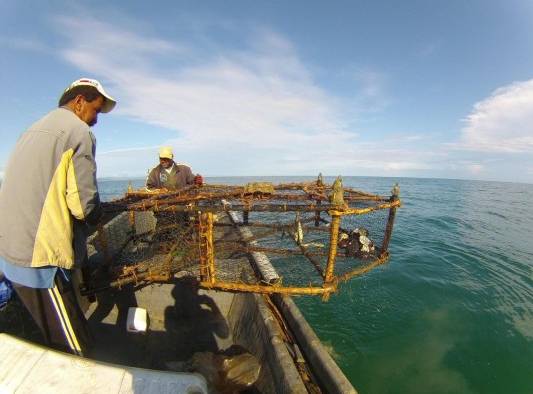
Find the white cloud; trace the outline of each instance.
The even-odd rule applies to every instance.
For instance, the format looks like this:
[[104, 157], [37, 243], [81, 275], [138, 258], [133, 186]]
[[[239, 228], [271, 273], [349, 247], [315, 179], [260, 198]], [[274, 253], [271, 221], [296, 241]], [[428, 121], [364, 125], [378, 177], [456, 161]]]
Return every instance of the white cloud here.
[[147, 147], [145, 148], [138, 148], [118, 149], [102, 152], [97, 151], [96, 158], [98, 166], [98, 177], [133, 177], [146, 175], [147, 171], [157, 164], [157, 154], [159, 147]]
[[[253, 146], [278, 145], [282, 139], [301, 134], [308, 138], [316, 134], [320, 143], [322, 133], [332, 133], [338, 136], [349, 137], [337, 120], [334, 107], [328, 104], [330, 98], [314, 85], [288, 43], [273, 33], [265, 33], [249, 52], [228, 52], [187, 67], [188, 55], [168, 56], [173, 52], [186, 52], [180, 44], [142, 37], [96, 21], [60, 18], [60, 22], [79, 31], [87, 31], [91, 34], [78, 36], [71, 46], [62, 52], [67, 60], [88, 72], [103, 75], [114, 85], [113, 89], [122, 100], [118, 109], [120, 113], [153, 124], [180, 131], [185, 139], [193, 143], [213, 143], [217, 141], [246, 142]], [[154, 56], [165, 56], [170, 62], [175, 61], [170, 71], [157, 68], [149, 59]]]
[[480, 173], [484, 170], [484, 166], [480, 164], [471, 164], [467, 166], [467, 170], [472, 174], [476, 175]]
[[414, 134], [412, 135], [408, 135], [404, 137], [406, 141], [421, 141], [428, 138], [429, 137], [422, 135], [418, 134]]
[[354, 77], [357, 82], [359, 82], [362, 93], [366, 95], [369, 98], [382, 98], [385, 84], [386, 84], [386, 76], [382, 73], [372, 70], [364, 69], [360, 69], [355, 72]]
[[475, 104], [473, 110], [465, 120], [466, 125], [463, 129], [460, 142], [456, 147], [463, 149], [486, 152], [506, 152], [510, 153], [533, 152], [533, 79], [522, 82], [516, 82], [498, 89], [489, 97]]
[[[175, 131], [174, 135], [158, 131], [159, 138], [141, 138], [138, 133], [130, 140], [111, 143], [120, 149], [104, 151], [101, 144], [97, 153], [100, 176], [126, 175], [143, 175], [154, 163], [158, 145], [173, 145], [178, 157], [206, 175], [317, 174], [421, 176], [468, 177], [532, 181], [533, 121], [533, 80], [514, 83], [496, 90], [491, 96], [475, 104], [467, 117], [459, 139], [450, 141], [454, 131], [435, 133], [430, 123], [427, 132], [399, 123], [402, 130], [386, 129], [387, 120], [394, 119], [384, 112], [398, 101], [388, 92], [394, 88], [392, 77], [375, 69], [359, 65], [339, 65], [339, 69], [322, 69], [319, 61], [315, 64], [304, 63], [293, 43], [283, 36], [265, 27], [257, 27], [244, 21], [199, 20], [193, 15], [182, 15], [176, 29], [161, 29], [147, 21], [133, 20], [109, 6], [107, 20], [94, 17], [90, 10], [72, 6], [70, 16], [53, 17], [52, 23], [61, 40], [40, 41], [46, 36], [0, 38], [0, 47], [37, 52], [55, 53], [85, 76], [99, 78], [110, 92], [119, 99], [119, 104], [113, 113], [117, 135], [124, 135], [124, 125], [136, 119], [150, 134], [152, 125]], [[440, 45], [437, 41], [420, 49], [420, 56], [431, 56]], [[356, 126], [367, 124], [380, 132], [375, 135]], [[96, 130], [97, 135], [108, 132], [104, 119]], [[322, 86], [317, 77], [328, 78]], [[326, 90], [326, 86], [331, 89], [341, 86], [336, 92]], [[155, 33], [168, 32], [164, 37]]]
[[[266, 29], [259, 29], [247, 35], [251, 37], [244, 49], [225, 49], [213, 50], [217, 46], [210, 43], [208, 50], [201, 47], [201, 41], [189, 44], [149, 37], [140, 32], [134, 32], [90, 18], [58, 17], [56, 21], [60, 32], [77, 31], [76, 38], [65, 35], [69, 45], [60, 52], [63, 58], [88, 74], [100, 77], [109, 85], [108, 90], [120, 100], [115, 113], [176, 131], [176, 138], [166, 141], [200, 166], [209, 166], [203, 162], [209, 157], [222, 156], [221, 152], [230, 150], [234, 164], [225, 171], [245, 172], [254, 166], [242, 168], [238, 164], [262, 160], [263, 173], [314, 173], [319, 171], [352, 172], [356, 169], [377, 168], [393, 171], [409, 168], [426, 168], [426, 164], [417, 162], [408, 154], [399, 154], [392, 160], [383, 159], [383, 155], [376, 155], [373, 148], [363, 147], [357, 140], [357, 133], [347, 129], [343, 107], [337, 98], [318, 87], [290, 42], [280, 35]], [[382, 78], [378, 73], [368, 71], [358, 76], [364, 87], [363, 95], [379, 95]], [[106, 156], [111, 164], [113, 155], [99, 154], [102, 161]]]
[[[114, 114], [175, 131], [175, 137], [168, 137], [167, 141], [145, 139], [146, 147], [130, 149], [131, 143], [139, 145], [139, 141], [124, 141], [124, 149], [98, 153], [99, 176], [142, 175], [154, 164], [158, 145], [172, 145], [179, 160], [191, 164], [193, 170], [208, 175], [280, 175], [289, 174], [312, 175], [316, 173], [354, 175], [409, 175], [463, 177], [468, 175], [490, 176], [491, 168], [483, 158], [467, 150], [516, 149], [520, 138], [527, 138], [527, 133], [516, 133], [502, 146], [499, 137], [504, 127], [501, 102], [507, 97], [514, 103], [516, 117], [525, 116], [516, 86], [498, 90], [489, 98], [477, 104], [469, 117], [460, 142], [451, 150], [437, 141], [432, 134], [390, 132], [384, 135], [359, 134], [348, 126], [356, 123], [356, 115], [366, 111], [382, 110], [387, 103], [386, 76], [371, 69], [359, 69], [343, 76], [354, 85], [359, 97], [342, 98], [329, 93], [318, 84], [292, 44], [285, 37], [265, 28], [240, 32], [231, 36], [247, 37], [231, 47], [212, 33], [214, 29], [204, 29], [198, 38], [194, 30], [183, 39], [168, 40], [148, 34], [141, 28], [134, 29], [93, 19], [62, 16], [53, 20], [66, 42], [59, 56], [88, 75], [100, 78], [119, 102]], [[79, 33], [74, 37], [65, 33], [73, 30]]]

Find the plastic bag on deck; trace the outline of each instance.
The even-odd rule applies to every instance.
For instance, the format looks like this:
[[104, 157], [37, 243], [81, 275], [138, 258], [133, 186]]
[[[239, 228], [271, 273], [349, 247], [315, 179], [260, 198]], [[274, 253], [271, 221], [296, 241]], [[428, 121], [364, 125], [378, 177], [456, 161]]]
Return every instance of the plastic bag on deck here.
[[4, 308], [12, 297], [13, 289], [10, 281], [6, 278], [0, 273], [0, 310]]

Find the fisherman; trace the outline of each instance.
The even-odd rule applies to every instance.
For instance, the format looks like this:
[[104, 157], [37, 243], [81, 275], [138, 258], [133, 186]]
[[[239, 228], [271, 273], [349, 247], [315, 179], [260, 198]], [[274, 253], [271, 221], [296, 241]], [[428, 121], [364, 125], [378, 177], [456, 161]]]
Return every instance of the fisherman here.
[[162, 147], [159, 151], [159, 164], [150, 171], [146, 181], [146, 188], [149, 190], [157, 189], [176, 190], [189, 185], [203, 185], [203, 179], [200, 174], [194, 176], [189, 166], [184, 164], [173, 162], [174, 155], [171, 147]]
[[61, 95], [58, 107], [50, 112], [27, 129], [20, 137], [8, 161], [0, 194], [0, 269], [11, 282], [18, 296], [30, 313], [42, 332], [46, 343], [51, 347], [79, 355], [86, 355], [89, 348], [89, 334], [86, 321], [74, 292], [73, 279], [73, 269], [79, 268], [87, 258], [86, 237], [88, 226], [97, 223], [101, 215], [101, 208], [96, 179], [95, 146], [96, 142], [90, 128], [96, 124], [99, 113], [109, 113], [115, 106], [117, 101], [108, 94], [97, 80], [83, 78], [73, 82]]

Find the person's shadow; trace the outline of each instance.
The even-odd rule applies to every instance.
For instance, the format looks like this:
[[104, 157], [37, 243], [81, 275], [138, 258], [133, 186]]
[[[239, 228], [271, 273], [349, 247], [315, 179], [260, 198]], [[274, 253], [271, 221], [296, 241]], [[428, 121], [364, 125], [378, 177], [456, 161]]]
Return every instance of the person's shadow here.
[[195, 279], [182, 279], [174, 287], [171, 292], [175, 305], [165, 308], [165, 331], [174, 347], [174, 360], [187, 360], [196, 352], [216, 352], [220, 350], [220, 341], [228, 338], [230, 334], [228, 324], [214, 300], [206, 294], [200, 294]]
[[[132, 365], [136, 365], [141, 358], [138, 354], [137, 348], [138, 346], [126, 332], [128, 308], [137, 306], [137, 302], [133, 285], [128, 285], [120, 290], [107, 290], [101, 293], [96, 294], [97, 304], [95, 309], [88, 319], [89, 326], [92, 334], [93, 342], [93, 349], [91, 353], [92, 357], [104, 361]], [[106, 322], [106, 318], [111, 314], [113, 322]], [[116, 312], [113, 311], [116, 306]]]
[[111, 312], [116, 305], [118, 312], [116, 323], [122, 330], [126, 328], [127, 315], [129, 307], [136, 307], [137, 303], [134, 290], [134, 286], [130, 284], [119, 290], [108, 290], [102, 293], [96, 294], [97, 303], [97, 307], [88, 319], [90, 323], [95, 324], [102, 322]]

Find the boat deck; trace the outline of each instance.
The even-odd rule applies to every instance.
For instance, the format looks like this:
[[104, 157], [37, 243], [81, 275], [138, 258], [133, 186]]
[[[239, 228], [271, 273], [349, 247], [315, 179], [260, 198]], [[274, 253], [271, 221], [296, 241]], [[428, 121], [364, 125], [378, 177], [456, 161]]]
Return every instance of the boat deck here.
[[[196, 285], [198, 266], [183, 267], [174, 283], [152, 284], [135, 290], [133, 285], [128, 285], [119, 290], [108, 290], [96, 294], [97, 302], [89, 305], [86, 314], [95, 339], [95, 350], [93, 356], [99, 359], [138, 367], [160, 369], [180, 369], [180, 364], [190, 359], [196, 352], [221, 352], [235, 345], [230, 326], [231, 307], [235, 297], [234, 293], [211, 291], [199, 289]], [[140, 261], [155, 265], [165, 260], [166, 254], [159, 254], [150, 247], [142, 247], [143, 242], [130, 242], [123, 247], [120, 253], [113, 261], [113, 266]], [[126, 330], [128, 307], [139, 307], [148, 310], [149, 328], [146, 333], [131, 333]], [[254, 272], [246, 255], [233, 255], [226, 260], [223, 255], [216, 258], [219, 265], [232, 267], [226, 271], [253, 278]], [[219, 228], [214, 232], [217, 239], [237, 239], [237, 233], [230, 228]], [[150, 221], [151, 214], [137, 217], [137, 227]], [[123, 227], [122, 218], [117, 218], [113, 226]], [[107, 247], [114, 247], [108, 242]], [[119, 237], [119, 242], [125, 241]]]
[[[119, 371], [145, 368], [153, 370], [182, 372], [197, 371], [191, 365], [191, 358], [197, 353], [223, 354], [232, 355], [247, 352], [257, 359], [261, 365], [260, 376], [254, 385], [245, 391], [249, 393], [297, 393], [320, 392], [316, 382], [311, 378], [310, 367], [320, 378], [328, 392], [342, 393], [355, 391], [322, 346], [290, 297], [277, 297], [281, 307], [278, 311], [271, 298], [265, 295], [246, 293], [234, 293], [199, 289], [196, 285], [195, 271], [177, 273], [178, 278], [173, 283], [153, 284], [136, 289], [131, 285], [124, 286], [119, 290], [107, 290], [97, 293], [97, 302], [88, 305], [86, 313], [94, 338], [93, 350], [87, 363], [113, 363], [112, 367]], [[114, 242], [107, 244], [115, 254], [118, 250], [123, 257], [134, 244], [128, 245], [128, 218], [123, 215], [113, 223], [121, 230], [112, 234]], [[126, 330], [128, 307], [141, 307], [148, 311], [149, 323], [146, 333], [131, 333]], [[226, 260], [219, 255], [220, 263], [232, 266], [228, 270], [244, 278], [255, 274], [248, 256], [232, 256]], [[93, 240], [87, 247], [94, 258], [106, 255], [98, 250], [99, 243]], [[218, 237], [234, 237], [236, 232], [226, 228]], [[280, 313], [281, 309], [291, 318], [286, 323]], [[303, 353], [313, 363], [307, 366]], [[70, 380], [65, 383], [67, 388], [71, 384]], [[9, 373], [14, 368], [5, 368]], [[135, 390], [125, 392], [145, 392]]]
[[[195, 352], [219, 352], [233, 345], [228, 319], [234, 294], [210, 291], [199, 290], [193, 285], [185, 281], [178, 284], [158, 284], [144, 287], [133, 294], [133, 290], [124, 289], [113, 294], [109, 292], [100, 294], [98, 303], [91, 306], [87, 313], [90, 326], [95, 338], [95, 351], [93, 356], [99, 359], [138, 367], [158, 369], [175, 369], [179, 367], [179, 363], [189, 360]], [[126, 322], [128, 307], [137, 306], [148, 310], [149, 328], [146, 333], [132, 333], [126, 331]]]

